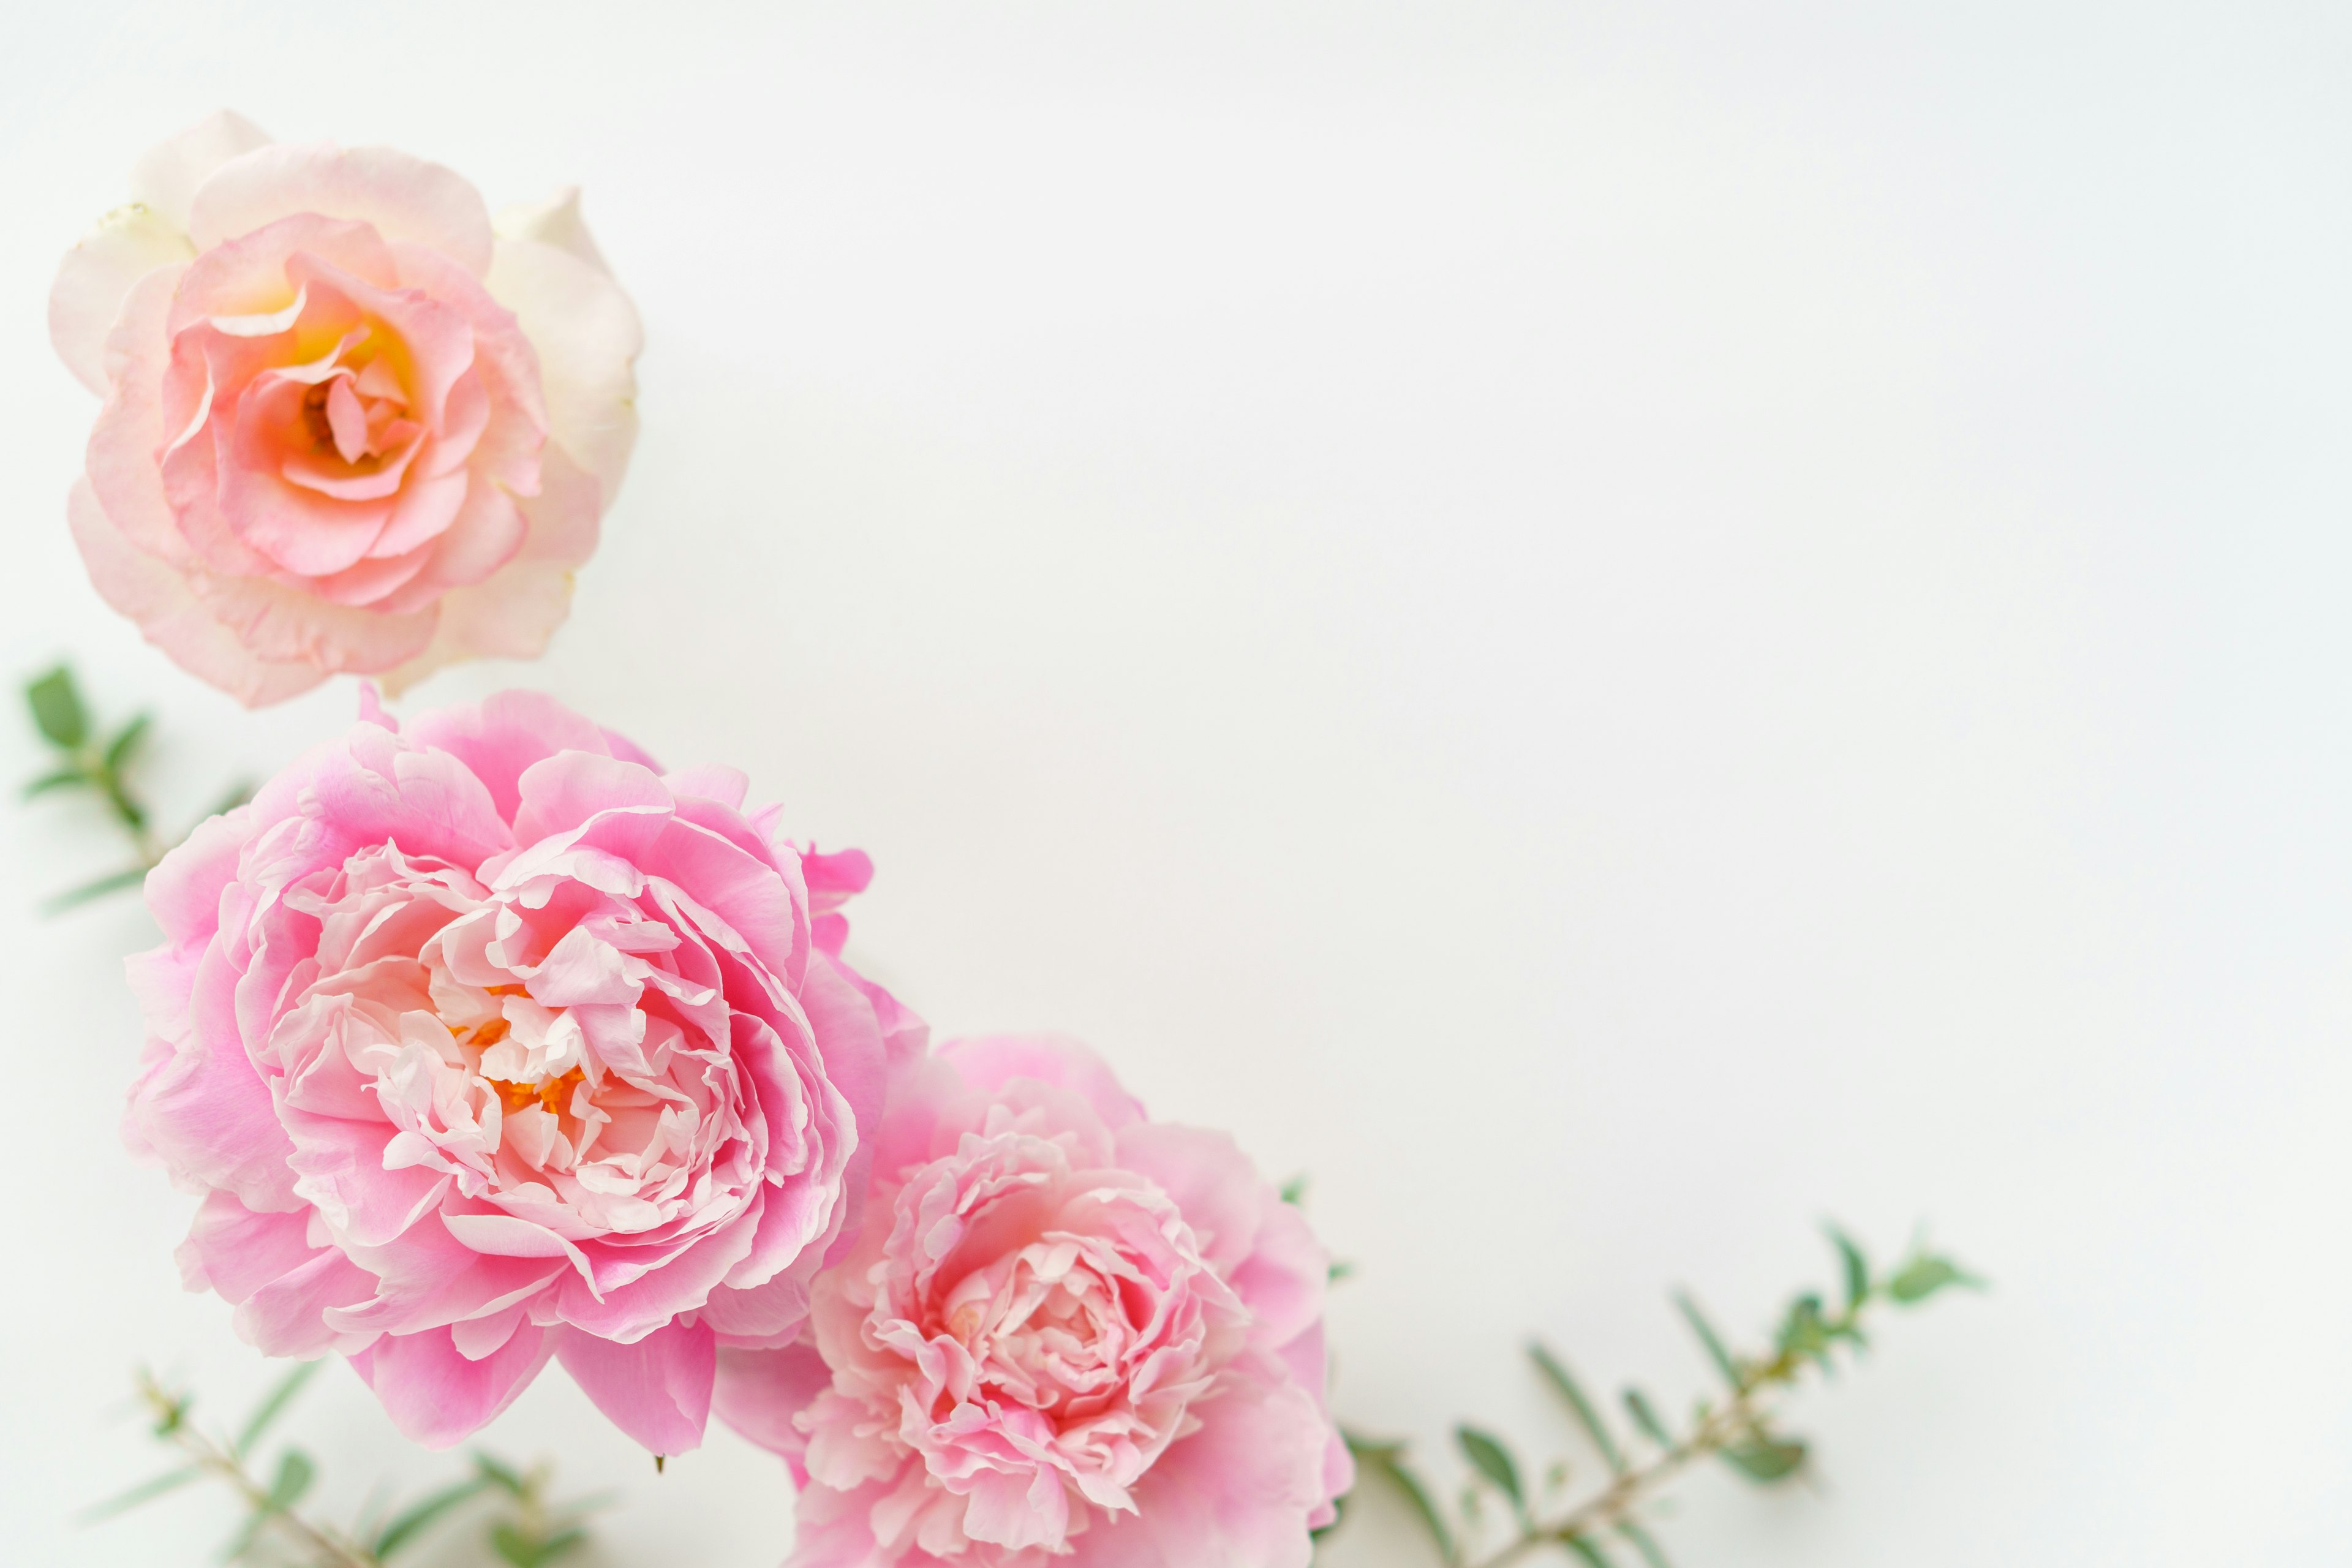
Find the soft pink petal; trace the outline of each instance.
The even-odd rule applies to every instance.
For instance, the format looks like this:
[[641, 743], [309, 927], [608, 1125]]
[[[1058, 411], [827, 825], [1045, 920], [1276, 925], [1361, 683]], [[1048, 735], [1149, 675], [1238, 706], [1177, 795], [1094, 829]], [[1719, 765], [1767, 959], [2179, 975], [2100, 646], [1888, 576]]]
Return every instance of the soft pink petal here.
[[713, 1414], [750, 1441], [795, 1460], [806, 1449], [807, 1436], [793, 1425], [793, 1417], [830, 1384], [831, 1373], [813, 1345], [798, 1342], [775, 1351], [720, 1347], [717, 1352]]
[[74, 541], [99, 592], [110, 605], [136, 623], [143, 636], [184, 668], [252, 708], [274, 703], [321, 683], [328, 673], [312, 663], [259, 658], [192, 593], [183, 574], [130, 545], [107, 520], [87, 479], [76, 484], [68, 501], [68, 521]]
[[385, 147], [344, 149], [319, 143], [308, 146], [270, 145], [250, 152], [217, 168], [194, 193], [188, 228], [198, 247], [207, 248], [296, 213], [314, 213], [370, 223], [388, 240], [414, 242], [444, 251], [478, 277], [489, 268], [493, 239], [487, 209], [477, 189], [452, 170]]
[[716, 1342], [709, 1328], [671, 1325], [626, 1346], [572, 1329], [560, 1331], [558, 1352], [563, 1365], [594, 1404], [626, 1434], [656, 1454], [684, 1453], [700, 1446], [711, 1403], [716, 1366]]
[[497, 1352], [481, 1360], [468, 1360], [456, 1346], [447, 1329], [383, 1337], [348, 1359], [382, 1401], [402, 1435], [430, 1448], [446, 1448], [464, 1439], [502, 1412], [541, 1372], [553, 1349], [545, 1331], [527, 1324], [518, 1329]]
[[575, 569], [592, 554], [598, 540], [600, 500], [597, 484], [554, 447], [542, 454], [541, 493], [516, 503], [530, 531], [515, 556], [481, 583], [447, 591], [438, 601], [439, 621], [436, 637], [425, 651], [382, 677], [385, 689], [395, 695], [444, 665], [472, 658], [537, 658], [569, 612]]
[[383, 614], [366, 607], [330, 605], [300, 591], [257, 578], [205, 576], [192, 581], [203, 603], [254, 656], [268, 662], [307, 664], [322, 679], [325, 673], [374, 673], [393, 668], [427, 646], [433, 637], [437, 609], [428, 608], [402, 615]]
[[1119, 1084], [1102, 1058], [1084, 1044], [1060, 1036], [990, 1036], [961, 1038], [941, 1044], [938, 1055], [953, 1063], [971, 1088], [986, 1094], [1016, 1079], [1030, 1079], [1075, 1092], [1083, 1098], [1113, 1130], [1142, 1121], [1142, 1108]]
[[1135, 1489], [1136, 1513], [1097, 1518], [1074, 1541], [1067, 1568], [1188, 1568], [1212, 1562], [1223, 1568], [1307, 1568], [1314, 1554], [1308, 1519], [1324, 1502], [1327, 1422], [1305, 1392], [1275, 1374], [1243, 1375], [1237, 1367], [1218, 1397], [1197, 1407], [1205, 1425], [1165, 1452]]
[[511, 823], [520, 804], [520, 776], [533, 764], [563, 751], [605, 752], [603, 731], [550, 697], [534, 691], [510, 690], [494, 694], [477, 706], [457, 706], [432, 710], [410, 721], [406, 733], [419, 746], [446, 751], [458, 759], [487, 788], [500, 816]]

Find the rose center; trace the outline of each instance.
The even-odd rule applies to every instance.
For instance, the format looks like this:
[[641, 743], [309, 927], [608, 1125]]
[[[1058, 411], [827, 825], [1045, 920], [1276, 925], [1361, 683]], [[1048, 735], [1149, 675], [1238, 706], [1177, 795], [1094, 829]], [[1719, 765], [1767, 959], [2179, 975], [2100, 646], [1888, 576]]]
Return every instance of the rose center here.
[[341, 363], [330, 376], [308, 388], [300, 404], [299, 419], [312, 450], [322, 457], [331, 451], [341, 462], [363, 472], [372, 471], [390, 454], [417, 433], [419, 426], [408, 417], [409, 407], [405, 391], [388, 362], [380, 354], [364, 364]]

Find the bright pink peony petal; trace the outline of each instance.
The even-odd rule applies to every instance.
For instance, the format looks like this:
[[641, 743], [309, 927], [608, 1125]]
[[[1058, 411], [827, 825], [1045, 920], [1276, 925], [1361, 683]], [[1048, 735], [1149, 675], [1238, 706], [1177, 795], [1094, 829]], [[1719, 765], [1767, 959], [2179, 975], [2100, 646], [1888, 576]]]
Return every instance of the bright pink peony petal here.
[[[152, 1034], [125, 1131], [185, 1184], [214, 1194], [186, 1249], [191, 1279], [239, 1299], [242, 1331], [274, 1351], [349, 1350], [405, 1429], [444, 1442], [502, 1405], [561, 1337], [567, 1362], [633, 1433], [669, 1451], [689, 1446], [707, 1415], [718, 1333], [778, 1346], [800, 1325], [813, 1278], [841, 1226], [860, 1116], [878, 1114], [887, 1048], [876, 1019], [887, 994], [854, 984], [826, 959], [808, 970], [808, 916], [798, 858], [741, 816], [737, 780], [712, 770], [677, 774], [708, 793], [677, 798], [635, 746], [541, 698], [514, 693], [395, 727], [370, 700], [348, 732], [300, 758], [232, 818], [203, 829], [158, 872], [152, 892], [169, 939], [132, 966]], [[446, 1393], [446, 1410], [412, 1394], [412, 1377]]]
[[561, 1333], [557, 1352], [565, 1368], [596, 1405], [623, 1431], [654, 1453], [668, 1455], [690, 1451], [700, 1445], [710, 1407], [716, 1367], [716, 1342], [709, 1328], [671, 1327], [661, 1329], [633, 1344], [618, 1344], [572, 1329]]
[[528, 1324], [519, 1327], [496, 1352], [477, 1361], [461, 1353], [446, 1328], [404, 1335], [386, 1335], [348, 1359], [382, 1401], [402, 1435], [432, 1449], [453, 1447], [503, 1411], [537, 1375], [552, 1353], [551, 1336]]

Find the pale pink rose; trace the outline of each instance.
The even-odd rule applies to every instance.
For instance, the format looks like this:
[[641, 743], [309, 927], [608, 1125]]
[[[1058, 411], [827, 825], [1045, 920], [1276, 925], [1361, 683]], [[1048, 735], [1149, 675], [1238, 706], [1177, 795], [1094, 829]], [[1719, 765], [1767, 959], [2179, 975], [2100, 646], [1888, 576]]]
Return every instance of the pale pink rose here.
[[251, 706], [280, 700], [341, 671], [373, 674], [395, 691], [441, 665], [473, 657], [536, 657], [568, 610], [572, 573], [595, 548], [600, 516], [620, 482], [635, 436], [633, 363], [642, 339], [636, 317], [580, 222], [573, 193], [492, 219], [477, 190], [451, 170], [387, 149], [276, 145], [247, 121], [224, 112], [151, 151], [133, 172], [131, 195], [63, 259], [49, 301], [50, 335], [66, 365], [105, 401], [68, 509], [72, 531], [100, 594], [178, 663]]
[[864, 1235], [851, 1252], [815, 1279], [810, 1340], [781, 1351], [721, 1351], [718, 1413], [747, 1436], [784, 1454], [802, 1484], [793, 1568], [1302, 1568], [1353, 1471], [1326, 1406], [1322, 1311], [1328, 1260], [1295, 1206], [1284, 1203], [1227, 1135], [1149, 1121], [1098, 1059], [1079, 1046], [1047, 1038], [994, 1037], [957, 1041], [900, 1070], [877, 1142]]
[[746, 814], [742, 775], [719, 767], [663, 773], [635, 748], [540, 695], [509, 693], [394, 725], [378, 712], [271, 780], [251, 805], [205, 824], [150, 877], [146, 895], [167, 939], [130, 964], [152, 1034], [126, 1119], [126, 1138], [205, 1199], [179, 1258], [188, 1285], [235, 1302], [239, 1332], [273, 1355], [347, 1354], [406, 1434], [434, 1446], [455, 1442], [498, 1414], [553, 1355], [616, 1424], [656, 1453], [692, 1448], [703, 1432], [719, 1346], [780, 1346], [803, 1327], [813, 1275], [851, 1239], [887, 1072], [922, 1048], [921, 1024], [841, 963], [841, 903], [871, 876], [862, 853], [819, 855], [777, 837], [774, 807]]

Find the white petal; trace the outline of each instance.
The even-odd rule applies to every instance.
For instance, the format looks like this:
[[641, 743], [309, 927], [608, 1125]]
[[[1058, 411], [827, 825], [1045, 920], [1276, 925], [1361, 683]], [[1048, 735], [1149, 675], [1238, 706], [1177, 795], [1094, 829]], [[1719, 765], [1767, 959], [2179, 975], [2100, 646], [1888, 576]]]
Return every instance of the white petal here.
[[581, 216], [579, 187], [566, 186], [543, 202], [515, 204], [501, 210], [492, 222], [499, 238], [532, 240], [562, 249], [609, 277], [610, 270]]
[[182, 233], [188, 229], [190, 205], [196, 188], [222, 163], [270, 142], [269, 136], [245, 118], [225, 109], [148, 151], [134, 166], [131, 182], [131, 196]]
[[643, 346], [642, 328], [632, 302], [609, 276], [569, 251], [533, 238], [500, 238], [485, 280], [493, 298], [514, 312], [540, 361], [552, 440], [599, 482], [604, 505], [610, 506], [626, 467], [636, 432], [634, 362]]
[[64, 363], [85, 385], [102, 395], [110, 390], [103, 350], [107, 335], [133, 284], [154, 268], [192, 259], [196, 252], [185, 235], [152, 208], [133, 205], [112, 211], [62, 259], [48, 301], [48, 324], [53, 343]]

